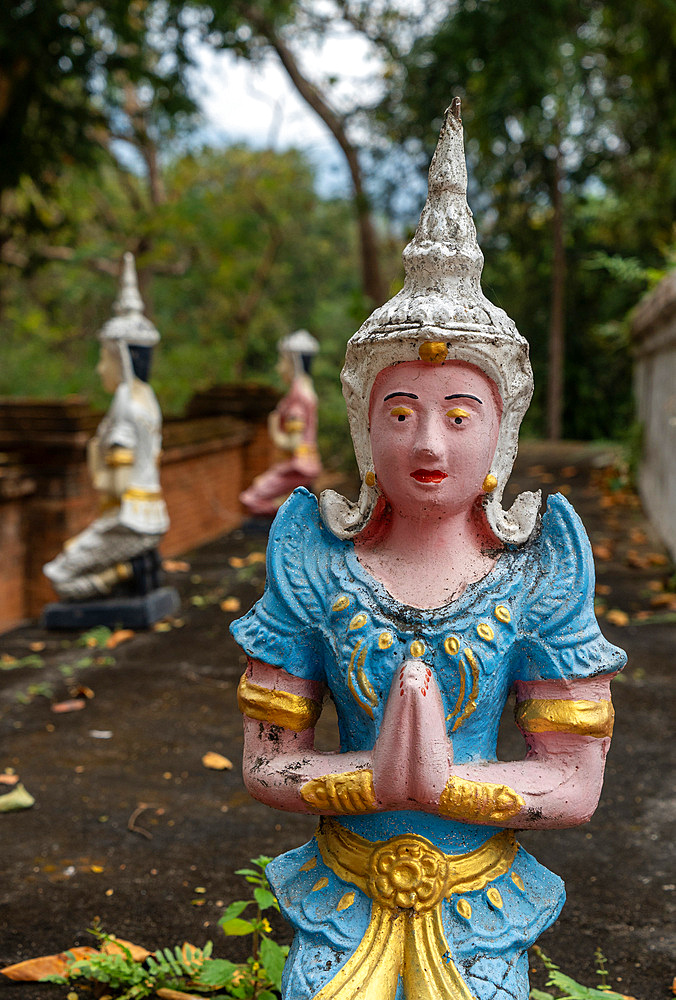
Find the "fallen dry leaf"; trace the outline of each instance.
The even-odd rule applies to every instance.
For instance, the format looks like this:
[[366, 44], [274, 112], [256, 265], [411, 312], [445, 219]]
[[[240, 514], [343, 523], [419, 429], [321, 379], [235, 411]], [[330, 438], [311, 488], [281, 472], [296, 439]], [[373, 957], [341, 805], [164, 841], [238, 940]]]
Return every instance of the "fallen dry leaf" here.
[[629, 624], [629, 615], [625, 612], [619, 609], [611, 609], [605, 614], [606, 621], [614, 625], [622, 627]]
[[51, 712], [58, 714], [62, 714], [69, 713], [81, 710], [86, 707], [86, 700], [83, 698], [74, 698], [55, 703], [51, 705]]
[[0, 658], [0, 663], [7, 665], [11, 665], [17, 662], [17, 658], [16, 657], [6, 653], [4, 653]]
[[189, 993], [172, 989], [172, 988], [163, 987], [156, 990], [156, 995], [163, 1000], [204, 1000], [204, 997]]
[[213, 751], [209, 751], [203, 755], [202, 762], [205, 767], [216, 770], [229, 770], [233, 768], [232, 762], [226, 757]]
[[124, 954], [124, 949], [128, 950], [133, 960], [140, 962], [145, 960], [151, 953], [146, 949], [124, 939], [114, 937], [105, 941], [101, 949], [104, 954], [112, 955], [117, 954]]
[[220, 604], [221, 610], [228, 612], [235, 612], [240, 610], [241, 606], [241, 602], [239, 598], [235, 597], [226, 597]]
[[629, 534], [629, 538], [632, 544], [637, 545], [644, 545], [647, 541], [647, 537], [644, 531], [641, 529], [635, 527], [630, 530]]
[[561, 475], [565, 478], [573, 478], [578, 474], [578, 470], [576, 466], [573, 465], [564, 467], [561, 471]]
[[183, 560], [165, 559], [162, 563], [163, 570], [168, 573], [189, 572], [191, 568], [191, 564]]
[[114, 649], [120, 644], [132, 638], [135, 634], [134, 630], [128, 629], [119, 629], [112, 633], [108, 638], [106, 642], [106, 648], [110, 649]]
[[592, 545], [592, 551], [595, 558], [604, 561], [612, 560], [613, 555], [611, 543], [607, 541], [600, 541]]
[[43, 641], [30, 642], [29, 646], [30, 650], [34, 652], [39, 652], [45, 649], [46, 643]]
[[259, 551], [254, 551], [247, 556], [247, 561], [249, 564], [260, 563], [264, 563], [266, 558], [265, 552]]
[[631, 568], [645, 569], [649, 564], [648, 557], [640, 555], [636, 550], [631, 549], [627, 551], [626, 562]]
[[[27, 960], [20, 963], [4, 967], [0, 972], [8, 978], [15, 981], [38, 981], [48, 975], [65, 975], [69, 962], [66, 952], [60, 953]], [[70, 948], [69, 953], [77, 960], [82, 959], [97, 953], [95, 948], [86, 946]]]
[[664, 593], [657, 594], [651, 598], [650, 603], [652, 607], [661, 607], [676, 610], [676, 593], [662, 592]]
[[605, 584], [597, 583], [595, 587], [595, 592], [599, 595], [605, 596], [611, 593], [611, 585]]
[[170, 623], [165, 621], [158, 621], [153, 626], [153, 632], [166, 632], [170, 631], [172, 627]]
[[661, 566], [668, 565], [669, 560], [667, 556], [662, 553], [658, 553], [652, 552], [647, 554], [647, 558], [650, 565]]
[[649, 590], [653, 592], [660, 592], [664, 589], [664, 584], [662, 580], [649, 580], [646, 585]]
[[228, 562], [231, 567], [239, 569], [239, 568], [243, 568], [246, 564], [245, 560], [242, 558], [233, 556], [228, 559]]

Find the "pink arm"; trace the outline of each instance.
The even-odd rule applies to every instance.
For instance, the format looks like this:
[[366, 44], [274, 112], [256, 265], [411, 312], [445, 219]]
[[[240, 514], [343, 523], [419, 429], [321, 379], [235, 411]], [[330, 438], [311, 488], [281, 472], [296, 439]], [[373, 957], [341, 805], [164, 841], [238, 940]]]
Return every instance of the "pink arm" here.
[[[252, 796], [270, 806], [288, 811], [310, 813], [316, 812], [300, 797], [300, 790], [309, 780], [331, 774], [355, 771], [371, 766], [371, 753], [347, 753], [343, 754], [319, 753], [314, 748], [314, 727], [298, 732], [244, 716], [244, 741], [243, 774], [245, 785]], [[280, 668], [249, 658], [246, 675], [251, 683], [273, 690], [280, 690], [321, 702], [324, 694], [324, 685], [297, 677]]]
[[[525, 804], [518, 814], [498, 825], [515, 828], [556, 828], [573, 826], [587, 822], [594, 813], [599, 800], [610, 737], [599, 737], [560, 732], [529, 732], [526, 736], [528, 751], [525, 760], [517, 762], [492, 762], [455, 767], [454, 774], [472, 781], [507, 784], [522, 797]], [[534, 699], [610, 701], [610, 682], [614, 674], [601, 678], [576, 681], [544, 681], [528, 683], [520, 682], [516, 685], [518, 702]]]

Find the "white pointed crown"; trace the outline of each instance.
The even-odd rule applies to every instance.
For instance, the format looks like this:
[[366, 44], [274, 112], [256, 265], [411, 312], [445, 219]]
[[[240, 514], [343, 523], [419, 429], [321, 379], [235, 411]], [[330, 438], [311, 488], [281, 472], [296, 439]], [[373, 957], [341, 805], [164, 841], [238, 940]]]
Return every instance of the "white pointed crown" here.
[[105, 323], [97, 335], [102, 342], [123, 342], [129, 345], [153, 347], [160, 341], [160, 334], [154, 325], [144, 314], [144, 305], [139, 291], [134, 257], [132, 253], [128, 252], [124, 254], [118, 295], [113, 304], [114, 317]]
[[433, 364], [456, 359], [474, 364], [496, 383], [504, 405], [498, 440], [490, 471], [499, 485], [485, 500], [486, 516], [494, 534], [504, 542], [521, 543], [533, 533], [539, 505], [539, 494], [522, 493], [507, 512], [500, 501], [517, 452], [519, 426], [532, 396], [533, 384], [527, 343], [505, 312], [486, 298], [480, 284], [483, 260], [467, 198], [467, 178], [459, 98], [447, 110], [429, 172], [428, 195], [414, 237], [402, 253], [406, 276], [402, 290], [372, 313], [349, 342], [341, 376], [362, 487], [357, 505], [328, 490], [321, 497], [321, 510], [328, 527], [341, 538], [351, 538], [364, 529], [375, 508], [379, 493], [374, 478], [368, 419], [370, 395], [375, 378], [382, 369], [404, 361], [423, 360]]

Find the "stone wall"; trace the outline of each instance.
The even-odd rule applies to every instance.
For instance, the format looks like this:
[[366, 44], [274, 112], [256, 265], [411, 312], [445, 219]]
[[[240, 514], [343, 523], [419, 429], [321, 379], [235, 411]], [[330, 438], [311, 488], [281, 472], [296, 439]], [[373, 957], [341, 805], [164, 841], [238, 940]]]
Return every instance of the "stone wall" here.
[[645, 508], [672, 555], [676, 559], [676, 271], [672, 271], [639, 305], [634, 314], [632, 328], [635, 356], [635, 388], [639, 417], [643, 430], [642, 459], [639, 474], [639, 488]]
[[[45, 603], [56, 598], [41, 566], [61, 550], [65, 541], [83, 529], [96, 515], [99, 499], [90, 482], [86, 464], [86, 445], [100, 419], [81, 398], [75, 397], [61, 401], [0, 398], [0, 632], [39, 615]], [[273, 460], [273, 447], [267, 435], [267, 417], [279, 396], [266, 386], [222, 386], [194, 398], [185, 417], [164, 422], [161, 480], [172, 524], [160, 548], [164, 556], [178, 555], [238, 526], [244, 514], [237, 495]]]

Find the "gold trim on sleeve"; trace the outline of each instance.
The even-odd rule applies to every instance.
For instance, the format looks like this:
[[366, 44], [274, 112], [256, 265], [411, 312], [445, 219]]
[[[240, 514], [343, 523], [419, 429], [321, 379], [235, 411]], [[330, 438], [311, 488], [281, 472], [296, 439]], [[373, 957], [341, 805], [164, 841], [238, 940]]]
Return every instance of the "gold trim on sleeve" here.
[[610, 737], [613, 731], [614, 713], [610, 700], [593, 701], [589, 700], [545, 699], [529, 699], [517, 704], [515, 715], [516, 723], [523, 732], [562, 732], [598, 738]]
[[369, 768], [357, 771], [332, 774], [312, 779], [303, 785], [300, 790], [301, 798], [316, 811], [323, 812], [328, 810], [343, 815], [365, 814], [375, 811], [376, 805], [372, 772]]
[[114, 467], [133, 466], [135, 458], [134, 450], [123, 447], [113, 447], [105, 453], [105, 464], [109, 467]]
[[239, 685], [237, 695], [240, 711], [247, 717], [297, 732], [303, 731], [314, 727], [321, 713], [321, 704], [315, 700], [280, 690], [275, 690], [251, 683], [243, 673]]

